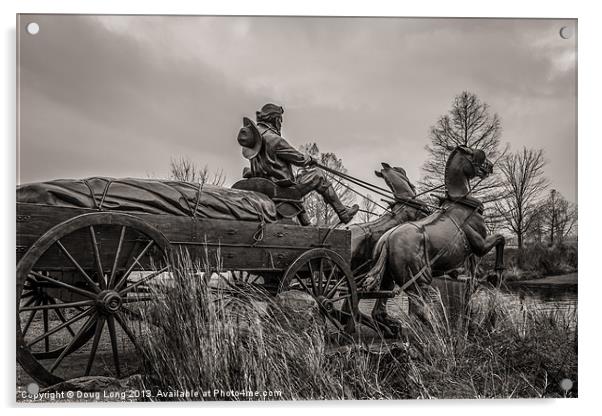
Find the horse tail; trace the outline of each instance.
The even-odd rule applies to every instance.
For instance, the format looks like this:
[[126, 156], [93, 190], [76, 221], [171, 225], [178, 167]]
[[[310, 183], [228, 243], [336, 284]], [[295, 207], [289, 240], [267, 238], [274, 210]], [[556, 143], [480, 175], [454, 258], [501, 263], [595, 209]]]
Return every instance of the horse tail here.
[[396, 227], [394, 227], [386, 232], [378, 241], [374, 248], [373, 253], [374, 264], [371, 269], [367, 273], [365, 279], [367, 286], [371, 289], [379, 287], [386, 269], [389, 252], [389, 236]]

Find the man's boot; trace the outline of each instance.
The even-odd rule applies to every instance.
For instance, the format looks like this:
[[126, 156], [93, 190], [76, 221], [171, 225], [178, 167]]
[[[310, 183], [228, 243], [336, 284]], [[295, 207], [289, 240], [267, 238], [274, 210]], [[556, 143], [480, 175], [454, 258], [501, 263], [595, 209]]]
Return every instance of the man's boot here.
[[321, 192], [321, 194], [327, 203], [332, 206], [339, 218], [342, 223], [346, 224], [350, 222], [358, 211], [360, 207], [356, 204], [350, 207], [345, 206], [340, 200], [333, 187], [329, 186], [324, 192]]

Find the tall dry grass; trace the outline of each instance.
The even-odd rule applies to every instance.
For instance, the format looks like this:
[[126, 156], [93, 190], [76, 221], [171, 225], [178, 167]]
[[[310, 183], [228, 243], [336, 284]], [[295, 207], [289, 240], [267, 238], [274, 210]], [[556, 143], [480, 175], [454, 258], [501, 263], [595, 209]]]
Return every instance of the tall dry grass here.
[[[551, 397], [576, 396], [576, 386], [569, 394], [561, 390], [558, 384], [564, 377], [577, 381], [576, 315], [554, 315], [536, 310], [516, 312], [493, 289], [483, 293], [471, 303], [470, 314], [464, 325], [450, 325], [444, 313], [434, 312], [427, 323], [404, 316], [405, 342], [369, 343], [358, 341], [341, 346], [330, 343], [320, 320], [309, 321], [304, 317], [294, 316], [267, 294], [250, 286], [243, 288], [213, 289], [200, 277], [203, 267], [192, 264], [184, 255], [174, 263], [172, 284], [159, 290], [158, 298], [149, 317], [154, 323], [144, 341], [146, 356], [146, 377], [153, 389], [211, 391], [201, 399], [240, 400], [466, 398]], [[259, 392], [259, 396], [240, 395], [236, 397], [212, 394], [215, 390], [226, 392]], [[440, 311], [442, 306], [425, 303], [424, 307]], [[273, 392], [264, 398], [263, 392]]]
[[[471, 297], [466, 316], [461, 325], [451, 325], [445, 314], [441, 312], [441, 304], [423, 306], [432, 311], [428, 323], [409, 318], [405, 323], [413, 352], [410, 367], [410, 376], [420, 398], [493, 398], [536, 397], [575, 397], [577, 393], [577, 319], [576, 310], [560, 310], [552, 312], [533, 308], [519, 309], [502, 296], [498, 289], [482, 288]], [[566, 378], [574, 382], [573, 390], [566, 392], [560, 386], [560, 382]]]

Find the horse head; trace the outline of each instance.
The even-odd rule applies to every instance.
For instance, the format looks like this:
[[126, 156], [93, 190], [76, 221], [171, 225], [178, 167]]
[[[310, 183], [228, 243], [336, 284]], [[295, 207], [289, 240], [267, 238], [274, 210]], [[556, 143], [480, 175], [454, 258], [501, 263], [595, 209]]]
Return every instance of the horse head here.
[[402, 200], [413, 198], [416, 194], [415, 188], [408, 178], [404, 169], [400, 167], [391, 167], [388, 163], [381, 162], [382, 168], [380, 171], [375, 171], [375, 175], [378, 177], [383, 178], [388, 187], [391, 189], [395, 197]]
[[453, 197], [462, 197], [467, 195], [470, 191], [470, 180], [476, 177], [483, 179], [490, 175], [493, 171], [493, 164], [486, 156], [485, 152], [480, 149], [473, 149], [466, 146], [457, 146], [451, 153], [447, 161], [445, 172], [445, 184], [449, 195]]

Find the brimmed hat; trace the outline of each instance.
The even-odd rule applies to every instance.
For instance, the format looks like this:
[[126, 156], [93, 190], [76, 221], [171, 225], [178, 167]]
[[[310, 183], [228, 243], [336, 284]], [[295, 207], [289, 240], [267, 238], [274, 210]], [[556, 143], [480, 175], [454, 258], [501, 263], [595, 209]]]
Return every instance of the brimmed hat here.
[[238, 142], [242, 147], [242, 152], [243, 156], [247, 159], [251, 159], [255, 157], [259, 152], [261, 148], [262, 144], [262, 138], [254, 122], [247, 117], [243, 117], [243, 127], [239, 131], [237, 138]]
[[270, 103], [264, 105], [261, 109], [261, 110], [256, 112], [256, 116], [258, 117], [262, 116], [281, 115], [285, 112], [284, 111], [283, 107]]

